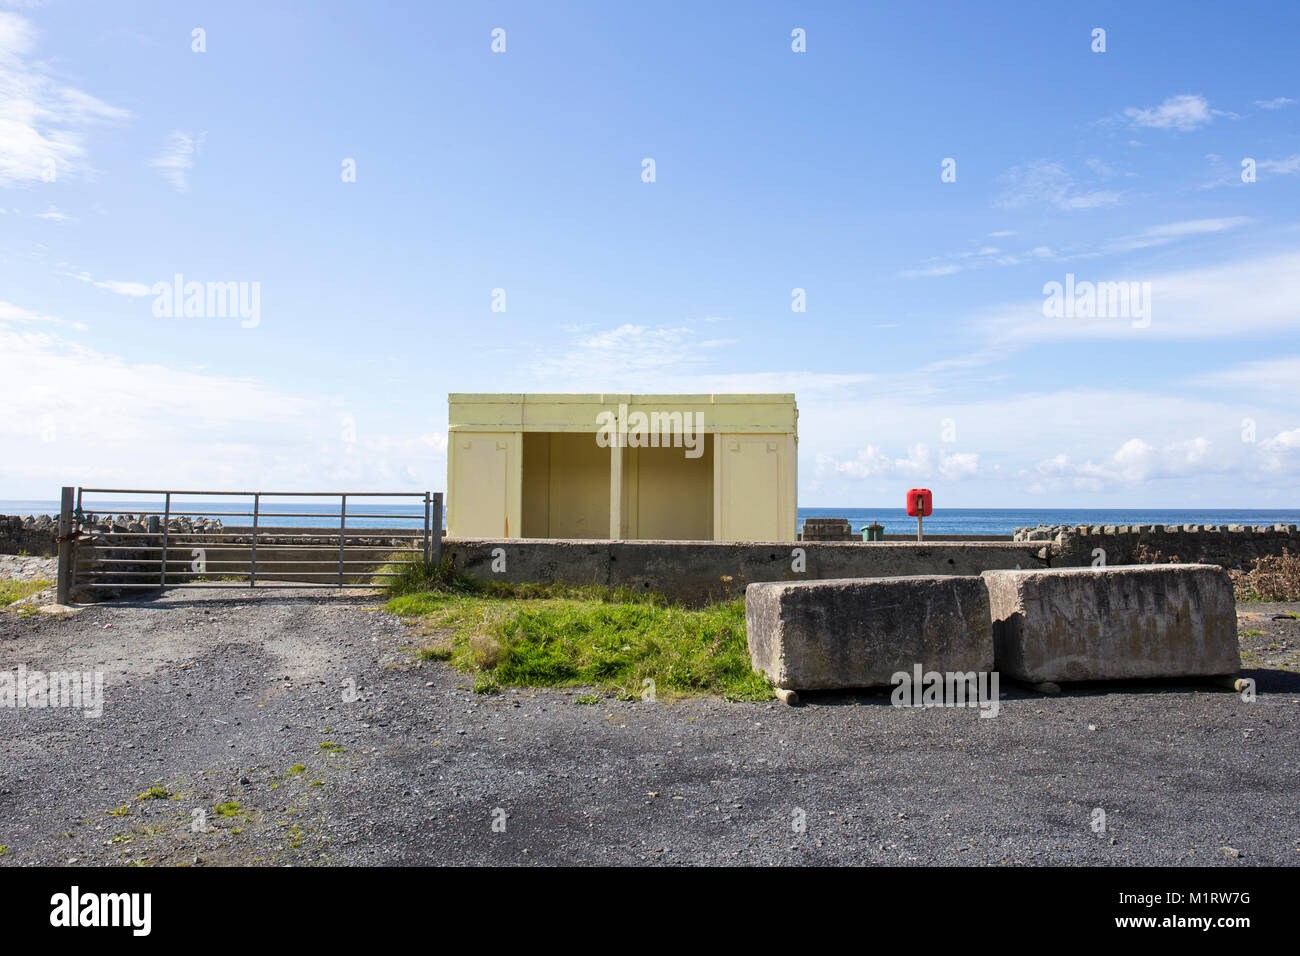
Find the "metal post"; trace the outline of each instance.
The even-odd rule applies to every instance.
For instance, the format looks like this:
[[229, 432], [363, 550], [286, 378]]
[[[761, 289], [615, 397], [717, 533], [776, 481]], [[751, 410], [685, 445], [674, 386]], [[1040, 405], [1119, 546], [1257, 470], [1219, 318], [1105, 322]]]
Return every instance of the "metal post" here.
[[259, 514], [260, 494], [254, 493], [253, 525], [250, 558], [250, 580], [249, 584], [250, 588], [255, 587], [256, 573], [256, 553], [259, 519]]
[[160, 586], [166, 587], [166, 573], [169, 538], [170, 510], [170, 502], [171, 494], [169, 492], [165, 494], [165, 504], [163, 524], [163, 538], [161, 562], [160, 577]]
[[344, 583], [344, 551], [347, 495], [341, 495], [341, 507], [339, 545], [339, 586], [342, 587]]
[[56, 601], [61, 605], [68, 603], [72, 582], [74, 547], [72, 538], [73, 520], [74, 486], [62, 486], [61, 507], [58, 528], [58, 551]]
[[424, 527], [423, 550], [423, 558], [427, 563], [431, 557], [431, 548], [430, 529], [431, 521], [430, 517], [432, 504], [430, 493], [426, 491], [424, 497]]
[[435, 564], [440, 564], [442, 556], [443, 504], [443, 493], [432, 493], [432, 531], [430, 560]]

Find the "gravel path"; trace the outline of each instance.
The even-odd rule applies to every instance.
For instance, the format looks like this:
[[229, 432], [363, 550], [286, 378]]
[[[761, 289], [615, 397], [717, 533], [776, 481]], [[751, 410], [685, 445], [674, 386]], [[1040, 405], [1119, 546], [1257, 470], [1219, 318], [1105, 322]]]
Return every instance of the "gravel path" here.
[[[373, 592], [211, 590], [94, 606], [68, 617], [0, 613], [0, 670], [103, 671], [103, 716], [65, 709], [0, 709], [0, 864], [618, 863], [1224, 864], [1300, 864], [1300, 677], [1261, 655], [1255, 702], [1202, 684], [1098, 685], [1047, 699], [1006, 684], [1000, 717], [980, 720], [976, 711], [894, 709], [883, 694], [813, 696], [802, 708], [693, 699], [678, 702], [577, 704], [583, 690], [535, 690], [475, 696], [465, 677], [442, 663], [418, 663], [404, 648], [412, 632], [379, 608]], [[1243, 605], [1243, 611], [1269, 618], [1265, 644], [1300, 644], [1300, 622], [1269, 616], [1297, 606]], [[1089, 821], [1098, 806], [1107, 812], [1108, 832], [1094, 834]], [[136, 799], [153, 786], [164, 790], [157, 799]]]

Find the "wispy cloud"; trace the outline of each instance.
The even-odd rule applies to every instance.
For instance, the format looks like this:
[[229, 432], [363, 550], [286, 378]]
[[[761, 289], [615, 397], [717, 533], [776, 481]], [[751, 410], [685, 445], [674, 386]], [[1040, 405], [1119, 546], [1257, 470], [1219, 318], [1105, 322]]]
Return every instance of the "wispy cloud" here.
[[1109, 244], [1105, 249], [1106, 253], [1128, 251], [1165, 245], [1196, 236], [1211, 234], [1237, 228], [1253, 221], [1251, 217], [1239, 216], [1185, 221], [1149, 227], [1138, 234], [1121, 238]]
[[0, 187], [51, 179], [89, 174], [85, 144], [89, 131], [98, 125], [130, 119], [130, 111], [113, 107], [59, 80], [44, 63], [28, 59], [36, 46], [36, 32], [29, 20], [12, 12], [0, 11]]
[[70, 321], [17, 306], [10, 302], [0, 301], [0, 329], [7, 322], [30, 324], [42, 324], [68, 328], [83, 331], [88, 327], [83, 323], [76, 321]]
[[1010, 209], [1046, 204], [1067, 211], [1081, 210], [1116, 205], [1122, 201], [1123, 191], [1082, 188], [1062, 164], [1043, 160], [1037, 160], [1011, 169], [1000, 178], [1006, 189], [995, 201], [996, 205]]
[[1208, 101], [1202, 95], [1184, 94], [1168, 98], [1157, 107], [1145, 108], [1128, 108], [1123, 112], [1133, 126], [1188, 131], [1211, 123], [1216, 115], [1231, 115], [1211, 109]]
[[1153, 274], [1134, 274], [1130, 268], [1078, 275], [1076, 280], [1149, 282], [1151, 286], [1150, 326], [1135, 328], [1129, 318], [1046, 318], [1043, 314], [1043, 292], [1036, 287], [1034, 298], [996, 309], [977, 322], [994, 343], [1026, 345], [1037, 341], [1133, 338], [1144, 340], [1238, 338], [1245, 336], [1293, 336], [1300, 331], [1300, 291], [1293, 278], [1300, 273], [1300, 252], [1292, 251], [1263, 258], [1242, 259], [1216, 266]]
[[69, 272], [63, 272], [59, 274], [84, 282], [91, 284], [98, 288], [121, 295], [133, 297], [142, 297], [154, 294], [150, 285], [138, 282], [111, 280], [94, 280], [90, 273], [84, 272], [77, 273]]
[[1153, 480], [1183, 477], [1214, 471], [1227, 471], [1229, 466], [1222, 456], [1215, 454], [1212, 442], [1203, 436], [1174, 442], [1157, 447], [1141, 438], [1132, 438], [1126, 441], [1109, 457], [1099, 462], [1088, 460], [1074, 463], [1068, 455], [1060, 454], [1038, 463], [1036, 470], [1041, 479], [1052, 485], [1064, 480], [1076, 489], [1098, 491], [1111, 487], [1124, 487]]
[[1013, 266], [1034, 262], [1053, 261], [1064, 262], [1098, 257], [1171, 244], [1196, 237], [1234, 229], [1254, 221], [1250, 216], [1185, 221], [1152, 226], [1140, 232], [1092, 245], [1077, 244], [1064, 249], [1056, 249], [1043, 245], [1009, 252], [997, 247], [981, 245], [977, 248], [929, 260], [920, 267], [903, 270], [900, 275], [907, 278], [943, 276], [987, 266]]
[[1297, 100], [1286, 97], [1277, 97], [1267, 100], [1259, 100], [1255, 101], [1255, 105], [1266, 110], [1279, 110], [1291, 105], [1297, 104]]
[[979, 455], [971, 452], [957, 452], [947, 455], [935, 451], [922, 442], [908, 447], [906, 456], [890, 456], [877, 446], [869, 445], [848, 460], [838, 460], [828, 455], [818, 455], [816, 465], [818, 478], [824, 479], [832, 475], [858, 479], [891, 478], [926, 479], [937, 476], [952, 481], [973, 477], [979, 472]]
[[190, 188], [189, 175], [194, 165], [205, 139], [205, 133], [193, 134], [178, 130], [170, 133], [162, 152], [150, 161], [150, 165], [160, 170], [178, 192], [188, 192]]
[[142, 475], [154, 476], [163, 486], [186, 487], [242, 485], [250, 474], [283, 487], [307, 487], [316, 483], [418, 488], [445, 468], [446, 441], [435, 420], [394, 434], [386, 430], [383, 413], [342, 405], [355, 415], [355, 441], [340, 440], [338, 419], [321, 413], [330, 403], [322, 394], [296, 393], [257, 378], [142, 361], [88, 345], [65, 331], [79, 325], [0, 301], [0, 405], [7, 413], [0, 417], [0, 484], [9, 489], [57, 487], [61, 476], [75, 474], [87, 484], [137, 484]]
[[1257, 163], [1257, 169], [1284, 175], [1300, 172], [1300, 154], [1296, 154], [1281, 160], [1262, 160]]

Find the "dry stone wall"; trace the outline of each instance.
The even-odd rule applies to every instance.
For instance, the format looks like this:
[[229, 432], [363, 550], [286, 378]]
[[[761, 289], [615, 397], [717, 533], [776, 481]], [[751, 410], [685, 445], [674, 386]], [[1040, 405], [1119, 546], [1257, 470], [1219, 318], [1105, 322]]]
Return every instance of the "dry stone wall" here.
[[1094, 564], [1100, 557], [1106, 565], [1150, 563], [1159, 555], [1162, 560], [1176, 559], [1180, 562], [1213, 564], [1230, 569], [1247, 569], [1258, 557], [1280, 555], [1285, 551], [1300, 553], [1300, 532], [1295, 525], [1246, 526], [1238, 525], [1109, 525], [1043, 526], [1015, 529], [1013, 540], [1019, 542], [1048, 542], [1059, 557], [1055, 564], [1085, 566]]

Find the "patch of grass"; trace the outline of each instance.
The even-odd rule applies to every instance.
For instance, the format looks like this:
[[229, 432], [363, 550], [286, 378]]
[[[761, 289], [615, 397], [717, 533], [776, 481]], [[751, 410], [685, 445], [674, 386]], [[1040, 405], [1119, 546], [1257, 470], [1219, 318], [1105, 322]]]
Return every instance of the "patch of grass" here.
[[530, 583], [485, 582], [468, 576], [455, 567], [450, 558], [445, 558], [438, 564], [421, 560], [401, 560], [398, 554], [381, 571], [395, 573], [395, 577], [374, 579], [389, 595], [388, 610], [401, 616], [418, 616], [447, 598], [458, 596], [475, 596], [537, 600], [564, 598], [609, 603], [644, 603], [665, 606], [671, 603], [662, 595], [651, 592], [641, 592], [628, 588], [611, 588], [599, 585], [569, 585], [556, 582]]
[[298, 764], [298, 765], [291, 766], [287, 772], [290, 775], [297, 775], [303, 773], [306, 769], [304, 765]]
[[595, 705], [600, 703], [602, 699], [598, 694], [585, 694], [575, 698], [575, 704], [582, 705]]
[[475, 582], [461, 574], [454, 566], [450, 558], [445, 558], [437, 564], [423, 559], [413, 552], [399, 552], [390, 556], [389, 563], [380, 569], [382, 576], [375, 576], [373, 584], [386, 590], [391, 597], [428, 592], [467, 592], [475, 586]]
[[137, 801], [156, 799], [169, 799], [173, 796], [171, 792], [160, 786], [153, 786], [136, 797]]
[[320, 749], [324, 750], [331, 753], [339, 753], [344, 752], [344, 748], [336, 742], [330, 741], [326, 741], [319, 745]]
[[0, 607], [5, 607], [46, 588], [51, 586], [52, 582], [47, 580], [26, 581], [8, 580], [0, 580]]
[[1251, 637], [1263, 635], [1265, 631], [1255, 629], [1240, 632], [1239, 637]]
[[0, 856], [4, 856], [9, 854], [9, 848], [4, 845], [0, 845]]
[[500, 589], [481, 586], [473, 593], [442, 591], [398, 595], [387, 602], [388, 611], [415, 619], [432, 643], [418, 654], [425, 659], [445, 660], [473, 676], [475, 692], [490, 692], [497, 686], [590, 686], [623, 699], [636, 699], [651, 680], [658, 695], [710, 693], [735, 700], [767, 700], [772, 696], [769, 682], [751, 669], [745, 630], [744, 603], [740, 600], [693, 609], [667, 603], [660, 596], [617, 592], [609, 589], [538, 585], [526, 588], [502, 585]]
[[105, 813], [112, 816], [119, 817], [129, 815], [130, 811], [129, 805], [124, 805], [118, 808], [110, 810], [106, 810]]
[[215, 806], [215, 811], [219, 816], [226, 817], [233, 817], [241, 814], [242, 810], [238, 802], [232, 801]]

